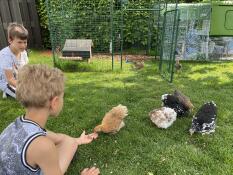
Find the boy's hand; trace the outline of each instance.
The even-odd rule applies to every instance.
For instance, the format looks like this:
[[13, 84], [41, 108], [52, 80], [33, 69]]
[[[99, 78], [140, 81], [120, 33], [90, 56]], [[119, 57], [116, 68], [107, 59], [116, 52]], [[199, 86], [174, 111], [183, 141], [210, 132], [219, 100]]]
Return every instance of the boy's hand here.
[[94, 138], [95, 140], [98, 136], [98, 134], [97, 133], [93, 133], [86, 135], [84, 130], [83, 132], [79, 138], [77, 138], [77, 144], [79, 145], [91, 143], [93, 140]]
[[95, 167], [91, 167], [93, 168], [85, 168], [81, 173], [81, 175], [99, 175], [100, 173], [99, 169]]

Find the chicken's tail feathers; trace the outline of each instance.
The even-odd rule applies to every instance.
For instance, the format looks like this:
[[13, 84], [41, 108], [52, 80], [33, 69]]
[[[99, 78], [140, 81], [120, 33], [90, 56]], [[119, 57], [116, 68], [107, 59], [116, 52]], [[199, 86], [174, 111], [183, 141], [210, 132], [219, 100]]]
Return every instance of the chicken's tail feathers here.
[[122, 119], [126, 117], [128, 115], [128, 111], [127, 107], [120, 104], [116, 107], [120, 110], [121, 110], [122, 114], [121, 117]]

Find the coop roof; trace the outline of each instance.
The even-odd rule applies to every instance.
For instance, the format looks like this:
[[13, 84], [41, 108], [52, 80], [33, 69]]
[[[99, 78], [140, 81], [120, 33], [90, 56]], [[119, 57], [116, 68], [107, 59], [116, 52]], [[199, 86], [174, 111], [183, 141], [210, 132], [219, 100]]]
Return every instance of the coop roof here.
[[62, 50], [65, 51], [90, 51], [91, 47], [92, 47], [93, 43], [91, 39], [66, 39], [64, 47]]

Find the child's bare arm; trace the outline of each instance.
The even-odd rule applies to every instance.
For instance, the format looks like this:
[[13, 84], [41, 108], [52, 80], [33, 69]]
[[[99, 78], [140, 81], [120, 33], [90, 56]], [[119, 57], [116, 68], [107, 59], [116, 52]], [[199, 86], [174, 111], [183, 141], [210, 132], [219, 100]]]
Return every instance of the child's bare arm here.
[[78, 144], [79, 145], [91, 143], [93, 140], [98, 138], [98, 134], [97, 133], [93, 133], [89, 134], [86, 135], [85, 131], [83, 131], [83, 132], [79, 138], [76, 138], [76, 141]]
[[14, 77], [12, 70], [5, 70], [5, 74], [7, 79], [8, 84], [12, 85], [12, 86], [16, 87], [16, 79]]
[[[83, 131], [83, 132], [79, 138], [73, 138], [78, 145], [86, 144], [90, 143], [95, 139], [99, 136], [98, 135], [97, 133], [93, 133], [89, 134], [86, 135], [85, 131]], [[55, 133], [51, 131], [47, 131], [47, 137], [53, 141], [55, 145], [57, 145], [65, 141], [67, 138], [68, 136], [71, 140], [72, 137], [69, 136], [64, 134], [56, 133]]]
[[47, 135], [46, 135], [49, 139], [53, 141], [55, 145], [57, 145], [63, 142], [66, 138], [66, 137], [70, 137], [71, 138], [70, 136], [63, 134], [57, 133], [50, 131], [47, 130]]
[[26, 153], [26, 157], [28, 164], [34, 167], [39, 166], [42, 171], [44, 175], [63, 175], [63, 173], [59, 165], [59, 159], [57, 149], [53, 142], [49, 139], [43, 136], [41, 136], [32, 141], [28, 148], [27, 152]]
[[[56, 146], [58, 154], [60, 168], [64, 174], [68, 168], [73, 157], [78, 147], [78, 145], [85, 144], [87, 144], [93, 141], [93, 139], [95, 139], [99, 136], [95, 133], [94, 133], [87, 135], [86, 135], [84, 131], [81, 136], [78, 138], [74, 138], [64, 134], [58, 134], [51, 131], [47, 131], [47, 135], [46, 137], [52, 141]], [[93, 171], [89, 170], [88, 169], [87, 175], [91, 172]], [[94, 173], [93, 175], [95, 175]]]

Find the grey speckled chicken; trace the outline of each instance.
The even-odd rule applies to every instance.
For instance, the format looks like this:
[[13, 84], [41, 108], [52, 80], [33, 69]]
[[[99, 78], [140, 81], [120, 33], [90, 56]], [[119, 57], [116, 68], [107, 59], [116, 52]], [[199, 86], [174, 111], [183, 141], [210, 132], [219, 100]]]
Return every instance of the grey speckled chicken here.
[[193, 118], [192, 123], [192, 125], [189, 131], [191, 135], [195, 132], [201, 133], [204, 134], [209, 134], [215, 132], [216, 123], [217, 113], [217, 106], [213, 101], [205, 103], [202, 107], [201, 105], [201, 107]]

